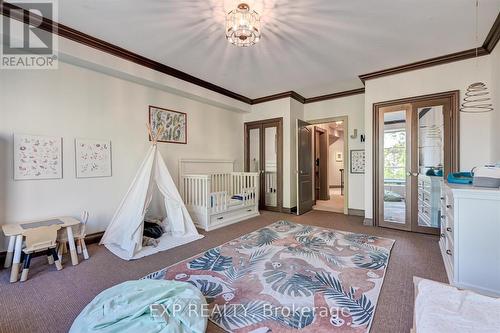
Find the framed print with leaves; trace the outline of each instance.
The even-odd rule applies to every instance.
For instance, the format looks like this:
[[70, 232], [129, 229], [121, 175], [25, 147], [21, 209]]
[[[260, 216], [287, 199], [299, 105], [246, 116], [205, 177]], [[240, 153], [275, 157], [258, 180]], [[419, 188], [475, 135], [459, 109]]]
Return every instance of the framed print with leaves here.
[[149, 122], [153, 133], [157, 133], [160, 129], [161, 134], [158, 139], [158, 142], [187, 144], [187, 114], [185, 113], [166, 109], [154, 106], [149, 106]]

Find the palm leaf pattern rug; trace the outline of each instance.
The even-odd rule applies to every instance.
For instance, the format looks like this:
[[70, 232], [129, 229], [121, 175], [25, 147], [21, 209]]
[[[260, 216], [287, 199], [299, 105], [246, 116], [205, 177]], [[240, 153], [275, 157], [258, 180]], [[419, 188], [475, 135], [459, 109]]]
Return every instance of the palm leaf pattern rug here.
[[236, 332], [291, 332], [295, 331], [320, 333], [329, 331], [340, 332], [369, 332], [394, 240], [369, 235], [346, 232], [283, 221], [275, 223], [157, 272], [150, 274], [144, 278], [185, 281], [194, 285], [204, 294], [209, 304], [210, 320], [227, 331]]

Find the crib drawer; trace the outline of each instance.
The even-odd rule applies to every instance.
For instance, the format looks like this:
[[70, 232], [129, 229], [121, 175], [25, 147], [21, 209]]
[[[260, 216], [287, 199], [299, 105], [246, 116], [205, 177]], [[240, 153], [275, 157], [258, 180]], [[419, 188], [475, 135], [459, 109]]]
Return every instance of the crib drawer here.
[[254, 214], [258, 213], [256, 206], [248, 206], [225, 212], [216, 214], [210, 216], [210, 226], [212, 227], [221, 224], [228, 224], [235, 221], [243, 220], [247, 216], [256, 215]]

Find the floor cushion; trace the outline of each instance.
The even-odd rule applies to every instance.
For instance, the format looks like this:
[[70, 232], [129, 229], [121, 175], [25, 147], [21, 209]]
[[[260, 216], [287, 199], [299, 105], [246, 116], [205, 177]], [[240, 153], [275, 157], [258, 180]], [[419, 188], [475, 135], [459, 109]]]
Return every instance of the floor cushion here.
[[418, 278], [414, 278], [415, 288], [415, 295], [414, 332], [419, 333], [492, 333], [500, 332], [500, 299], [482, 295], [466, 290], [461, 290], [449, 285], [429, 280]]
[[97, 295], [83, 310], [71, 325], [70, 333], [98, 332], [103, 333], [121, 332], [148, 333], [158, 332], [167, 333], [204, 333], [207, 325], [207, 318], [201, 314], [206, 305], [205, 298], [198, 289], [189, 283], [165, 280], [145, 280], [127, 281], [106, 290]]

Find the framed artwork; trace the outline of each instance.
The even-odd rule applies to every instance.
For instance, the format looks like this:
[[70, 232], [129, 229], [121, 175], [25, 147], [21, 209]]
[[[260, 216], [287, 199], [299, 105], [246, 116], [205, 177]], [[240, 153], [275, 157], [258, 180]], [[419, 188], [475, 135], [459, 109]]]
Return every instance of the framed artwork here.
[[153, 106], [149, 106], [149, 122], [152, 129], [153, 133], [157, 133], [161, 129], [162, 133], [158, 139], [158, 142], [174, 143], [183, 144], [187, 144], [187, 114], [185, 113], [161, 108]]
[[365, 150], [352, 150], [350, 151], [351, 155], [351, 168], [350, 172], [353, 174], [364, 174], [365, 172]]
[[106, 140], [76, 139], [75, 138], [76, 178], [112, 177], [112, 165], [111, 142], [112, 141]]
[[343, 160], [343, 153], [341, 152], [335, 152], [335, 158], [336, 162], [342, 162]]
[[48, 179], [60, 179], [63, 177], [62, 170], [62, 137], [55, 137], [28, 135], [14, 134], [14, 180], [21, 180]]

